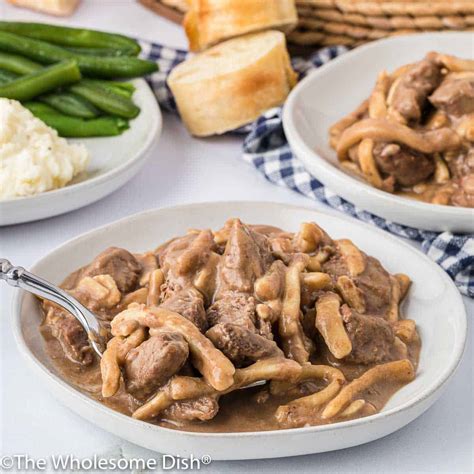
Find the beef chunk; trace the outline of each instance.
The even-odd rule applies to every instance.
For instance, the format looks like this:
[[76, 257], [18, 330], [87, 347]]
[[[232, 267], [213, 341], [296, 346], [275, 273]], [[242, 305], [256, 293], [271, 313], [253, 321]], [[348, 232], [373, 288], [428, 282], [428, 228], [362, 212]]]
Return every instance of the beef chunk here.
[[166, 272], [175, 265], [177, 259], [191, 244], [196, 238], [197, 234], [193, 233], [189, 233], [181, 237], [175, 238], [169, 241], [161, 246], [155, 251], [160, 267]]
[[264, 358], [281, 356], [283, 358], [283, 353], [274, 342], [243, 327], [233, 324], [226, 323], [220, 324], [213, 327], [206, 332], [206, 336], [213, 342], [215, 346], [223, 352], [236, 366], [240, 367]]
[[[111, 247], [100, 254], [87, 266], [69, 276], [61, 286], [65, 289], [104, 322], [110, 321], [119, 310], [117, 306], [123, 293], [133, 291], [138, 283], [142, 268], [140, 264], [132, 254], [123, 249]], [[82, 327], [74, 317], [65, 311], [55, 308], [49, 303], [45, 303], [44, 307], [46, 313], [45, 324], [51, 326], [51, 334], [58, 339], [67, 357], [76, 363], [89, 364], [93, 359], [87, 336]]]
[[441, 109], [449, 115], [453, 115], [458, 117], [465, 114], [474, 113], [474, 75], [472, 78], [452, 79], [447, 78], [434, 92], [429, 98], [430, 102], [437, 108]]
[[269, 239], [267, 235], [255, 231], [250, 227], [248, 227], [248, 231], [250, 235], [254, 241], [256, 245], [261, 264], [264, 272], [270, 267], [274, 260], [272, 253]]
[[197, 399], [177, 402], [173, 404], [163, 412], [163, 418], [167, 418], [176, 421], [194, 421], [192, 420], [207, 421], [215, 417], [219, 409], [218, 403], [215, 397], [208, 396], [204, 396]]
[[378, 143], [374, 146], [373, 154], [377, 165], [380, 171], [385, 175], [393, 178], [398, 185], [404, 187], [410, 187], [427, 179], [435, 171], [435, 165], [434, 161], [431, 157], [411, 149], [396, 144]]
[[174, 240], [158, 251], [159, 263], [166, 275], [171, 270], [177, 275], [194, 274], [198, 268], [202, 266], [208, 259], [211, 253], [215, 249], [215, 245], [212, 232], [209, 230], [205, 230], [198, 232], [190, 233]]
[[366, 311], [370, 314], [384, 315], [391, 300], [391, 285], [390, 276], [377, 259], [369, 256], [366, 256], [367, 265], [363, 273], [358, 276], [355, 281], [357, 286], [362, 292], [364, 296], [366, 304]]
[[135, 257], [128, 251], [120, 248], [110, 247], [96, 257], [90, 265], [83, 270], [82, 277], [88, 276], [92, 277], [98, 275], [106, 274], [111, 276], [114, 280], [120, 292], [124, 293], [132, 291], [136, 288], [141, 271], [141, 266]]
[[207, 316], [210, 326], [222, 323], [230, 323], [257, 335], [255, 310], [256, 304], [253, 295], [255, 281], [269, 269], [273, 260], [268, 239], [265, 235], [259, 234], [241, 223], [237, 218], [227, 222], [228, 236], [224, 253], [218, 267], [215, 300], [208, 310]]
[[46, 316], [43, 324], [49, 326], [51, 331], [52, 336], [58, 340], [66, 357], [73, 362], [83, 365], [88, 365], [92, 363], [93, 359], [93, 354], [86, 333], [76, 318], [64, 310], [46, 301], [44, 305]]
[[200, 292], [193, 288], [188, 288], [186, 289], [180, 290], [174, 293], [165, 301], [161, 305], [161, 307], [175, 312], [179, 314], [195, 324], [202, 332], [207, 328], [207, 324], [206, 313], [204, 307], [203, 298]]
[[315, 289], [305, 284], [302, 284], [301, 289], [301, 307], [304, 314], [314, 309], [315, 304], [317, 300], [325, 291], [324, 289]]
[[[211, 299], [214, 291], [215, 279], [216, 258], [219, 258], [215, 252], [216, 248], [212, 232], [207, 229], [198, 233], [194, 232], [170, 242], [157, 251], [160, 264], [166, 278], [162, 293], [164, 302], [172, 298], [174, 307], [176, 299], [182, 300], [184, 295], [184, 301], [194, 301], [199, 304], [196, 296], [196, 291], [200, 291], [205, 298]], [[196, 306], [192, 311], [193, 315], [189, 314], [191, 320], [201, 329], [205, 329], [205, 321], [200, 309]], [[204, 280], [201, 278], [203, 273], [207, 275]]]
[[147, 252], [140, 254], [136, 254], [134, 255], [141, 267], [141, 273], [139, 282], [139, 286], [146, 286], [148, 283], [151, 275], [158, 267], [158, 262], [156, 257], [153, 252]]
[[[362, 253], [365, 257], [366, 266], [363, 272], [353, 278], [354, 282], [361, 292], [364, 298], [367, 313], [384, 316], [388, 308], [391, 298], [391, 287], [390, 276], [377, 259], [366, 255]], [[344, 259], [340, 253], [335, 253], [323, 266], [323, 270], [331, 275], [335, 285], [339, 276], [346, 275], [350, 275]]]
[[456, 184], [456, 188], [451, 198], [452, 204], [456, 206], [474, 208], [474, 173], [461, 178]]
[[263, 275], [269, 267], [273, 260], [267, 238], [250, 230], [237, 219], [235, 219], [232, 224], [222, 261], [218, 270], [218, 293], [215, 299], [220, 299], [220, 294], [232, 291], [250, 294], [253, 292], [253, 287], [255, 280]]
[[255, 312], [256, 304], [254, 298], [245, 294], [237, 293], [227, 293], [222, 296], [223, 297], [208, 308], [207, 317], [210, 327], [219, 323], [229, 323], [243, 327], [251, 330], [255, 330]]
[[352, 343], [352, 351], [344, 360], [351, 363], [365, 364], [380, 363], [392, 359], [392, 348], [395, 338], [390, 324], [380, 317], [359, 314], [346, 305], [342, 305], [341, 311], [346, 330]]
[[178, 372], [187, 360], [189, 353], [189, 349], [184, 337], [177, 333], [163, 332], [151, 337], [139, 346], [128, 353], [125, 362], [125, 376], [127, 391], [133, 395], [138, 399], [145, 399], [151, 395], [173, 375]]
[[290, 404], [280, 406], [276, 412], [275, 416], [278, 422], [283, 428], [290, 429], [290, 428], [307, 427], [318, 421], [317, 415], [307, 407], [303, 405]]
[[441, 71], [439, 65], [429, 59], [425, 59], [410, 67], [401, 77], [398, 85], [395, 89], [393, 96], [392, 106], [397, 111], [408, 121], [419, 121], [422, 116], [423, 109], [428, 95], [432, 93], [439, 84], [441, 80]]

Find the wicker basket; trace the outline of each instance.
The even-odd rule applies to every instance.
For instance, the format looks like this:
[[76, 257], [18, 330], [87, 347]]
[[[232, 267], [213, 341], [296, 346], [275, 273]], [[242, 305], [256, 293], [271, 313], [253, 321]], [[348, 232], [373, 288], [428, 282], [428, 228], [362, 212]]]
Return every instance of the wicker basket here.
[[183, 20], [187, 7], [186, 0], [137, 0], [146, 7], [152, 10], [156, 13], [176, 23], [181, 24]]
[[[296, 0], [299, 17], [298, 27], [289, 36], [289, 41], [295, 45], [311, 47], [330, 45], [340, 45], [355, 46], [370, 41], [393, 35], [434, 31], [455, 30], [474, 31], [474, 0], [310, 0]], [[178, 23], [182, 21], [186, 7], [186, 0], [138, 0], [160, 14]]]
[[296, 0], [300, 20], [298, 28], [289, 35], [290, 42], [302, 45], [325, 45], [342, 44], [351, 46], [393, 35], [434, 31], [455, 30], [472, 31], [474, 27], [474, 0], [365, 0]]

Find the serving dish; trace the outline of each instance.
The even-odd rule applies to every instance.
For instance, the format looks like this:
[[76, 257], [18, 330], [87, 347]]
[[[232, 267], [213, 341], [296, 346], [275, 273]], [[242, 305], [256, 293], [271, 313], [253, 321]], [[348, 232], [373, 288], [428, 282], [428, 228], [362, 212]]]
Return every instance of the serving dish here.
[[474, 232], [474, 211], [468, 208], [456, 208], [420, 202], [381, 191], [349, 175], [338, 167], [336, 153], [329, 145], [329, 129], [332, 124], [352, 110], [370, 94], [378, 74], [382, 70], [392, 71], [399, 66], [419, 60], [432, 50], [468, 58], [472, 57], [472, 34], [459, 32], [445, 33], [429, 33], [403, 36], [377, 41], [356, 49], [337, 58], [309, 75], [291, 93], [284, 108], [283, 123], [286, 136], [292, 149], [308, 171], [337, 194], [359, 207], [391, 221], [423, 229], [437, 231]]
[[315, 220], [336, 238], [349, 236], [361, 249], [368, 251], [382, 262], [390, 272], [404, 272], [411, 276], [414, 282], [405, 310], [415, 317], [423, 343], [417, 378], [398, 392], [378, 415], [332, 425], [266, 432], [228, 433], [219, 434], [180, 432], [141, 422], [111, 410], [80, 393], [60, 378], [46, 355], [38, 329], [41, 318], [38, 304], [32, 296], [18, 292], [13, 303], [13, 328], [20, 351], [48, 389], [64, 404], [96, 425], [127, 440], [152, 450], [186, 456], [210, 455], [214, 459], [251, 459], [299, 455], [326, 451], [358, 445], [384, 436], [404, 426], [425, 411], [440, 395], [460, 361], [466, 337], [466, 316], [460, 295], [448, 276], [435, 264], [412, 247], [387, 234], [360, 223], [308, 209], [279, 204], [251, 202], [223, 202], [198, 204], [148, 211], [121, 220], [80, 236], [64, 244], [36, 263], [31, 270], [54, 283], [59, 283], [68, 273], [90, 261], [91, 257], [110, 245], [122, 246], [133, 251], [141, 251], [191, 228], [219, 228], [229, 216], [237, 216], [249, 223], [266, 223], [295, 231], [301, 222]]
[[91, 158], [87, 171], [77, 177], [65, 187], [33, 196], [0, 201], [0, 226], [22, 223], [47, 218], [77, 209], [103, 198], [123, 185], [135, 175], [143, 165], [148, 157], [149, 150], [153, 143], [158, 140], [162, 127], [162, 119], [160, 110], [155, 97], [145, 80], [137, 79], [132, 82], [136, 88], [134, 95], [134, 101], [140, 107], [141, 111], [137, 118], [130, 122], [130, 129], [120, 136], [103, 138], [91, 138], [76, 140], [70, 140], [71, 143], [83, 143], [89, 150]]

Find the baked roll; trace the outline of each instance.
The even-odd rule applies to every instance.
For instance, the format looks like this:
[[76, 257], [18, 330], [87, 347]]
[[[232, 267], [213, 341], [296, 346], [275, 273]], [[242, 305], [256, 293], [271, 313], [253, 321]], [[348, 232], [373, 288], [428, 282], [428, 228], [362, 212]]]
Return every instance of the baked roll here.
[[178, 65], [171, 73], [168, 79], [168, 84], [174, 95], [181, 117], [191, 133], [196, 136], [206, 136], [223, 133], [237, 128], [254, 120], [265, 110], [282, 104], [297, 81], [297, 75], [292, 69], [286, 46], [285, 35], [279, 31], [268, 31], [228, 40]]
[[285, 32], [291, 31], [297, 25], [297, 14], [294, 0], [188, 0], [189, 9], [183, 23], [189, 41], [190, 49], [194, 51], [200, 51], [227, 39], [249, 33], [271, 29], [276, 29]]
[[41, 12], [53, 15], [60, 16], [67, 16], [71, 15], [79, 4], [80, 0], [6, 0], [10, 3], [17, 6], [27, 8]]

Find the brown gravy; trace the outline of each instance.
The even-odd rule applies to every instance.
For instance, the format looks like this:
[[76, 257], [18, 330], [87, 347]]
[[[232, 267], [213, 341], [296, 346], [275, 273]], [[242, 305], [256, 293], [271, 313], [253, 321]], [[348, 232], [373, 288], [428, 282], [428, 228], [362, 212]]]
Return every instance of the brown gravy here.
[[[324, 267], [318, 272], [311, 270], [310, 276], [332, 276], [331, 290], [305, 287], [304, 272], [300, 274], [302, 325], [314, 344], [309, 363], [338, 368], [344, 375], [343, 387], [377, 365], [378, 338], [386, 338], [391, 301], [400, 302], [400, 297], [394, 300], [393, 287], [387, 287], [387, 281], [397, 281], [397, 276], [390, 276], [376, 260], [362, 253], [348, 240], [334, 241], [314, 224], [304, 224], [321, 234], [321, 244], [314, 250], [301, 250], [303, 230], [296, 234], [290, 234], [268, 226], [251, 226], [252, 231], [273, 240], [271, 246], [273, 253], [266, 256], [274, 261], [294, 258], [295, 253], [301, 257], [304, 252], [313, 257], [320, 252]], [[160, 416], [146, 421], [168, 428], [196, 432], [243, 432], [276, 430], [295, 427], [320, 425], [367, 416], [380, 411], [395, 392], [405, 384], [388, 379], [375, 383], [363, 391], [358, 392], [357, 397], [365, 401], [361, 410], [352, 415], [339, 415], [328, 420], [321, 417], [324, 406], [286, 424], [279, 422], [275, 415], [278, 408], [302, 397], [319, 392], [327, 386], [328, 382], [309, 379], [299, 382], [282, 395], [269, 394], [269, 383], [257, 387], [235, 390], [219, 398], [219, 410], [213, 418], [206, 421], [185, 421], [169, 418], [166, 411]], [[74, 272], [66, 278], [62, 287], [83, 298], [82, 302], [105, 321], [110, 321], [128, 306], [128, 297], [146, 289], [146, 285], [138, 282], [146, 270], [146, 257], [154, 254], [128, 255], [127, 261], [122, 253], [115, 266], [101, 254], [89, 265]], [[353, 335], [359, 359], [339, 360], [334, 357], [320, 335], [315, 333], [315, 301], [319, 302], [330, 292], [333, 296], [341, 270], [345, 273], [349, 260], [356, 255], [364, 262], [364, 269], [359, 270], [358, 285], [364, 296], [370, 316], [360, 315], [346, 305], [342, 309], [347, 330]], [[123, 376], [116, 394], [105, 399], [102, 395], [102, 379], [99, 362], [95, 356], [90, 364], [74, 362], [70, 355], [65, 356], [64, 345], [54, 333], [54, 325], [58, 320], [53, 311], [51, 319], [45, 303], [45, 321], [41, 328], [47, 353], [60, 376], [80, 392], [112, 409], [128, 416], [147, 403], [149, 399], [139, 401], [126, 391]], [[129, 289], [122, 289], [120, 297], [113, 305], [100, 308], [97, 304], [101, 301], [92, 299], [93, 293], [76, 292], [86, 274], [102, 276], [115, 272], [115, 279], [123, 288], [128, 284], [119, 271], [122, 265], [135, 268], [137, 280]], [[240, 261], [237, 267], [235, 258], [251, 254], [239, 238], [236, 244], [240, 246], [232, 256], [233, 271], [242, 277], [249, 278], [249, 269], [253, 271], [249, 261]], [[420, 339], [414, 329], [415, 336], [406, 341], [402, 358], [409, 359], [416, 373], [421, 347]], [[174, 241], [175, 254], [171, 254], [175, 261], [191, 249], [197, 255], [205, 254], [193, 245], [192, 233]], [[209, 281], [202, 291], [205, 295], [214, 294], [206, 303], [206, 310], [211, 306], [221, 283], [216, 275], [217, 282]], [[362, 323], [370, 325], [384, 319], [385, 326], [361, 338], [360, 333]], [[213, 236], [220, 248], [213, 254], [221, 263], [226, 257], [220, 238], [227, 239], [226, 247], [233, 236], [224, 237]], [[384, 361], [400, 360], [395, 338]], [[188, 259], [191, 263], [192, 281], [203, 263], [198, 259]], [[277, 345], [283, 345], [275, 323], [272, 329]], [[340, 290], [342, 302], [349, 301], [351, 295]], [[246, 227], [235, 219], [232, 225], [240, 231]], [[102, 254], [117, 255], [117, 249], [109, 249]], [[161, 266], [168, 269], [173, 279], [172, 266]], [[350, 265], [360, 265], [361, 261], [356, 259]], [[168, 243], [155, 252], [164, 252]], [[254, 240], [248, 240], [247, 245], [257, 245]], [[97, 273], [100, 258], [105, 259]], [[388, 301], [383, 299], [386, 294], [392, 295]], [[271, 274], [268, 268], [263, 276]], [[373, 358], [364, 360], [364, 354]], [[280, 297], [285, 298], [283, 289]], [[141, 263], [131, 263], [135, 259]], [[364, 318], [374, 320], [364, 322]]]
[[[220, 408], [215, 418], [206, 422], [177, 422], [173, 420], [158, 420], [151, 423], [167, 428], [195, 432], [221, 433], [234, 432], [269, 431], [282, 429], [275, 417], [275, 412], [279, 406], [293, 400], [295, 396], [271, 396], [263, 403], [258, 403], [259, 394], [264, 390], [263, 386], [233, 392], [222, 397], [219, 402]], [[103, 398], [101, 394], [101, 384], [102, 380], [98, 363], [86, 367], [73, 363], [65, 358], [60, 345], [57, 340], [52, 337], [48, 328], [43, 327], [42, 331], [45, 341], [47, 352], [60, 376], [85, 395], [120, 413], [130, 416], [139, 405], [134, 400], [122, 387], [116, 395], [110, 398]], [[370, 393], [365, 393], [363, 397], [374, 406], [377, 412], [381, 410], [389, 400], [404, 384], [390, 382], [377, 384], [370, 388]], [[349, 382], [366, 371], [367, 367], [346, 364], [338, 367], [344, 374]], [[408, 345], [410, 360], [416, 369], [422, 344], [418, 340]], [[318, 413], [310, 425], [320, 425], [329, 423], [320, 418]], [[328, 363], [324, 360], [314, 360], [313, 363]]]

